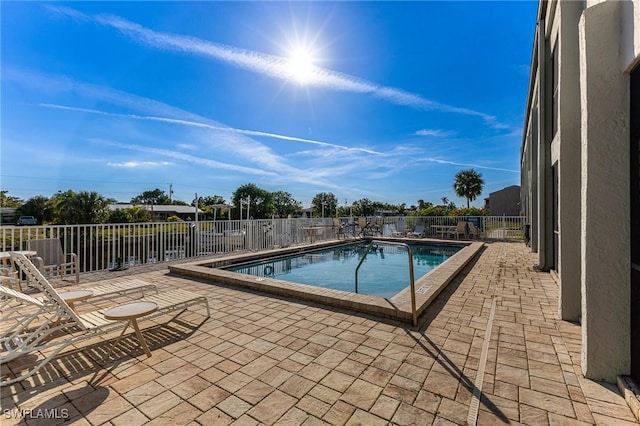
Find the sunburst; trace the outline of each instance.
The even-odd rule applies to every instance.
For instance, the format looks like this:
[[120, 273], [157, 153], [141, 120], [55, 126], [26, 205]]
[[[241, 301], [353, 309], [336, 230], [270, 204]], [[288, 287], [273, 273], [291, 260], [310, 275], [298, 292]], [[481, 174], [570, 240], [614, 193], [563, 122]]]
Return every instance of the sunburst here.
[[316, 67], [314, 64], [314, 55], [311, 49], [303, 47], [298, 47], [292, 51], [287, 60], [286, 65], [288, 75], [290, 79], [301, 85], [304, 85], [310, 82], [313, 78]]

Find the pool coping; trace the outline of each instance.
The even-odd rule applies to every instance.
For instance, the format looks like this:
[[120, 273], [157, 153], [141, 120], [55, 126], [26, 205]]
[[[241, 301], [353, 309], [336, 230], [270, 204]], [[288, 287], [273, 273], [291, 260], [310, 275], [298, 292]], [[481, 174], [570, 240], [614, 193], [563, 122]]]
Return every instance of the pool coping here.
[[[170, 273], [210, 281], [214, 284], [219, 283], [247, 288], [287, 297], [292, 297], [327, 305], [399, 320], [411, 322], [413, 317], [411, 306], [411, 294], [409, 286], [390, 298], [352, 293], [338, 290], [328, 289], [270, 278], [252, 276], [229, 271], [218, 268], [239, 262], [245, 262], [270, 256], [294, 254], [311, 249], [325, 248], [344, 244], [346, 240], [334, 240], [307, 245], [249, 253], [235, 254], [212, 260], [192, 262], [169, 266]], [[382, 237], [375, 239], [407, 243], [434, 243], [447, 245], [466, 245], [461, 250], [415, 282], [417, 317], [421, 314], [464, 267], [478, 254], [485, 244], [481, 242], [448, 240]]]

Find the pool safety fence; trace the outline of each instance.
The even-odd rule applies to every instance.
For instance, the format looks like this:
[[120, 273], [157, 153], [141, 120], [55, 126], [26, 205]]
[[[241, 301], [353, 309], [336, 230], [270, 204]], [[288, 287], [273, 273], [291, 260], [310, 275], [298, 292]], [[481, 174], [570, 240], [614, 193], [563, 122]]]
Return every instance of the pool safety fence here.
[[[333, 240], [338, 238], [338, 230], [332, 218], [309, 218], [287, 219], [230, 220], [109, 224], [53, 225], [27, 226], [0, 226], [0, 251], [27, 250], [31, 239], [60, 238], [65, 253], [74, 253], [78, 256], [81, 272], [121, 269], [125, 267], [236, 252], [259, 251]], [[375, 222], [380, 228], [383, 236], [397, 236], [399, 228], [410, 232], [418, 226], [424, 227], [426, 237], [434, 237], [438, 235], [432, 226], [455, 226], [460, 221], [472, 222], [479, 231], [480, 239], [524, 240], [523, 227], [527, 218], [501, 216], [455, 217], [388, 216], [384, 217], [367, 217], [367, 223]], [[344, 230], [352, 227], [352, 232], [347, 232], [347, 238], [359, 236], [358, 217], [339, 218]]]

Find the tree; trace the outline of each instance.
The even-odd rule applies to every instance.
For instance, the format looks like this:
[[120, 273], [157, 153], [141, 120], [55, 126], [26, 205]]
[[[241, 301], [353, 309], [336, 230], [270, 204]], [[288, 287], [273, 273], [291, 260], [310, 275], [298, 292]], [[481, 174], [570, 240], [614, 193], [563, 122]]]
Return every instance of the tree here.
[[441, 199], [443, 207], [444, 206], [448, 206], [449, 202], [449, 199], [445, 196], [444, 195]]
[[38, 195], [29, 199], [26, 202], [16, 209], [16, 216], [34, 216], [40, 224], [52, 221], [54, 216], [53, 205], [50, 199], [42, 195]]
[[94, 191], [81, 191], [77, 193], [71, 190], [56, 194], [53, 198], [53, 202], [55, 213], [55, 223], [72, 224], [104, 223], [109, 215], [109, 205], [112, 200], [105, 199], [103, 196]]
[[[209, 206], [213, 206], [226, 204], [226, 203], [223, 196], [217, 195], [213, 195], [215, 196], [198, 197], [198, 207], [201, 208]], [[194, 199], [194, 203], [191, 204], [195, 206], [195, 201]]]
[[300, 213], [302, 209], [302, 203], [294, 199], [292, 195], [288, 192], [282, 191], [277, 191], [272, 193], [274, 210], [276, 216], [283, 218]]
[[8, 191], [0, 191], [0, 207], [12, 208], [16, 208], [20, 207], [23, 203], [23, 202], [20, 198], [12, 196], [7, 195]]
[[470, 201], [475, 200], [482, 192], [484, 185], [484, 181], [481, 174], [472, 169], [469, 169], [458, 172], [455, 176], [453, 188], [457, 196], [466, 198], [467, 202], [467, 208], [469, 208]]
[[129, 214], [128, 209], [115, 209], [110, 212], [107, 219], [107, 223], [131, 223], [132, 221], [131, 215]]
[[147, 222], [151, 220], [151, 215], [150, 211], [143, 206], [134, 206], [128, 208], [122, 209], [118, 209], [110, 211], [108, 215], [107, 222], [110, 223], [138, 223]]
[[417, 209], [420, 210], [428, 208], [434, 205], [430, 202], [425, 202], [424, 200], [420, 199], [419, 198]]
[[145, 191], [137, 196], [132, 198], [131, 201], [132, 204], [145, 204], [149, 205], [153, 204], [160, 205], [167, 205], [172, 204], [171, 200], [164, 191], [159, 189], [156, 189], [151, 191]]
[[[321, 192], [315, 195], [311, 203], [312, 212], [312, 216], [318, 217], [322, 217], [322, 213], [324, 210], [324, 217], [332, 217], [336, 215], [338, 201], [336, 196], [332, 193]], [[324, 203], [324, 209], [322, 208]]]
[[52, 201], [54, 210], [54, 223], [59, 224], [77, 224], [74, 204], [75, 192], [71, 190], [68, 190], [64, 192], [60, 191], [52, 197]]
[[126, 209], [127, 213], [131, 216], [131, 222], [136, 223], [148, 222], [152, 220], [151, 212], [143, 206], [134, 206]]
[[[241, 207], [243, 212], [249, 207], [249, 216], [258, 219], [270, 218], [274, 212], [273, 199], [272, 193], [259, 187], [252, 183], [239, 186], [232, 195], [233, 203], [236, 207], [233, 214], [235, 217], [239, 217]], [[247, 214], [243, 213], [244, 218], [246, 218]]]
[[[210, 218], [218, 217], [216, 209], [227, 205], [223, 197], [219, 195], [213, 195], [215, 196], [198, 197], [197, 203], [198, 208], [204, 211], [205, 215]], [[196, 205], [196, 201], [195, 198], [191, 205], [194, 206]]]
[[358, 200], [353, 203], [353, 211], [354, 215], [359, 216], [372, 216], [375, 212], [375, 208], [371, 200], [367, 198], [362, 199]]
[[407, 207], [406, 208], [406, 203], [402, 203], [396, 206], [395, 205], [395, 210], [398, 215], [402, 215], [404, 214]]

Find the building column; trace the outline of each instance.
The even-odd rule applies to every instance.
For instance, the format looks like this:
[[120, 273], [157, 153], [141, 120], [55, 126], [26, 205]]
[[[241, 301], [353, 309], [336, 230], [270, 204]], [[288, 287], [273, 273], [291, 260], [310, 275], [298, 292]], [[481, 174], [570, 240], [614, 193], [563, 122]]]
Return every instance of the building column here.
[[530, 230], [531, 246], [532, 252], [537, 253], [539, 252], [539, 237], [538, 239], [540, 225], [538, 203], [540, 187], [539, 188], [538, 173], [538, 169], [540, 165], [538, 161], [538, 150], [539, 138], [540, 138], [538, 130], [538, 109], [537, 105], [531, 109], [531, 136], [530, 140], [531, 166], [532, 170], [531, 179], [531, 194], [530, 198], [531, 204], [530, 209], [531, 213], [530, 220], [531, 227]]
[[538, 99], [536, 115], [537, 126], [535, 140], [536, 140], [535, 153], [537, 164], [535, 169], [537, 173], [536, 182], [536, 208], [537, 212], [536, 245], [538, 256], [538, 264], [533, 266], [539, 270], [548, 271], [553, 265], [553, 227], [551, 157], [551, 146], [550, 123], [549, 117], [550, 105], [547, 68], [549, 55], [548, 43], [545, 37], [545, 20], [540, 20], [538, 26], [539, 35], [538, 44]]
[[577, 77], [580, 71], [579, 62], [578, 24], [583, 8], [582, 2], [559, 2], [561, 22], [559, 37], [560, 41], [559, 62], [559, 125], [558, 129], [560, 138], [559, 149], [559, 224], [560, 238], [557, 270], [560, 276], [559, 303], [559, 315], [563, 320], [579, 321], [581, 314], [581, 287], [580, 272], [581, 260], [580, 237], [581, 227], [579, 218], [581, 214], [580, 187], [581, 183], [580, 104], [580, 86]]
[[582, 167], [581, 190], [581, 237], [582, 345], [582, 370], [586, 377], [613, 382], [617, 375], [630, 373], [630, 272], [629, 151], [629, 76], [624, 73], [621, 66], [621, 2], [609, 0], [585, 9], [579, 23]]

